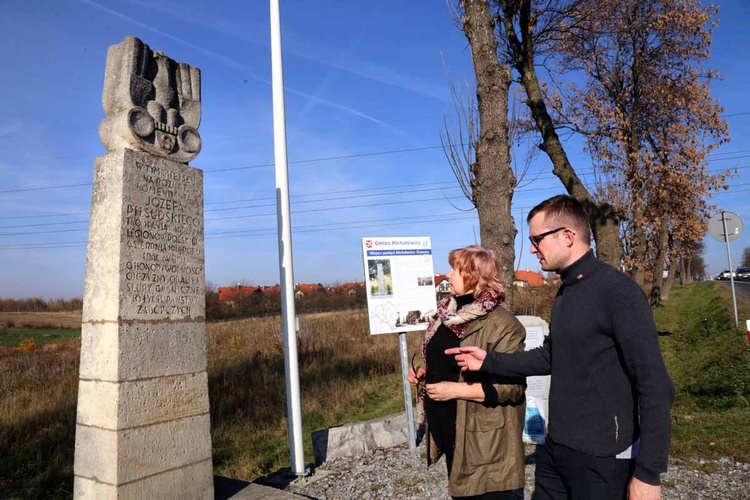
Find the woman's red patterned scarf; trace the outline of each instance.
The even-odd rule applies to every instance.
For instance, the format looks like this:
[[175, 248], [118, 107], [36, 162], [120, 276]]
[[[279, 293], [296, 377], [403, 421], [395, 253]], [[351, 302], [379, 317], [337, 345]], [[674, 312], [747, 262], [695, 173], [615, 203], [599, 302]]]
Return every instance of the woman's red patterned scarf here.
[[[499, 305], [502, 300], [500, 295], [494, 291], [487, 291], [472, 302], [458, 309], [456, 298], [452, 295], [438, 301], [438, 311], [429, 322], [422, 346], [422, 357], [425, 369], [427, 372], [426, 353], [427, 346], [442, 323], [457, 335], [460, 340], [466, 336], [470, 322], [486, 315]], [[423, 387], [420, 391], [419, 396], [423, 408], [427, 390]]]

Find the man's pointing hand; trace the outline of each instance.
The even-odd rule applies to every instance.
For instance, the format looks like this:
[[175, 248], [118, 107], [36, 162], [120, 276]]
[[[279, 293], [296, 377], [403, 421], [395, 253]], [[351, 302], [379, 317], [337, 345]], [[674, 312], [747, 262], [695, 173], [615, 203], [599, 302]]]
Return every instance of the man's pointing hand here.
[[479, 371], [486, 356], [486, 351], [478, 347], [470, 346], [468, 347], [463, 347], [451, 348], [444, 351], [446, 355], [455, 355], [455, 358], [462, 371], [468, 370], [471, 371]]

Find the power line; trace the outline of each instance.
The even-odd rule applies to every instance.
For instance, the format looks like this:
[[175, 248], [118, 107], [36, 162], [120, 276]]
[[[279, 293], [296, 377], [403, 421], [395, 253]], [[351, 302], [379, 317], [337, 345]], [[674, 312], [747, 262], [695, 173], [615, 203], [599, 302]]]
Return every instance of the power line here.
[[[404, 191], [397, 191], [384, 194], [379, 193], [338, 197], [333, 197], [322, 199], [304, 200], [292, 201], [291, 204], [296, 204], [317, 203], [331, 201], [345, 200], [361, 198], [375, 197], [398, 194], [409, 194], [411, 193], [453, 189], [460, 189], [460, 186], [455, 186], [451, 187], [429, 188]], [[211, 212], [233, 210], [239, 210], [251, 208], [262, 208], [272, 206], [276, 206], [276, 203], [266, 204], [245, 206], [220, 208], [205, 210], [205, 212]]]
[[[293, 234], [317, 232], [323, 232], [343, 230], [359, 229], [375, 227], [385, 227], [383, 224], [360, 224], [352, 223], [353, 225], [346, 227], [322, 228], [293, 230]], [[387, 224], [387, 227], [402, 225], [409, 225], [418, 222], [421, 224], [459, 220], [469, 220], [476, 217], [457, 214], [452, 216], [433, 220], [421, 221], [397, 222], [391, 222]], [[254, 234], [226, 236], [208, 238], [208, 235], [205, 239], [228, 239], [258, 236], [263, 236], [276, 235], [278, 231], [274, 228], [265, 232], [261, 232]]]
[[45, 190], [49, 190], [66, 188], [86, 186], [90, 186], [93, 184], [90, 182], [88, 183], [74, 184], [62, 185], [46, 186], [42, 187], [30, 188], [17, 189], [5, 190], [0, 191], [0, 194], [14, 193]]
[[[397, 154], [442, 149], [442, 145], [420, 147], [359, 153], [290, 161], [289, 164], [301, 164], [359, 158], [384, 155]], [[31, 188], [25, 188], [6, 190], [0, 190], [0, 194], [6, 194], [35, 191], [60, 189], [87, 186], [92, 186], [91, 182], [86, 183], [46, 186]], [[237, 167], [233, 167], [218, 169], [203, 170], [204, 173], [213, 173], [274, 167], [275, 163], [263, 163], [259, 164]], [[744, 152], [747, 150], [736, 151], [738, 152], [714, 153], [712, 154], [734, 154]], [[740, 156], [735, 158], [724, 158], [720, 160], [742, 159], [749, 156]], [[750, 114], [749, 112], [726, 115], [727, 116], [736, 116]], [[593, 168], [576, 169], [577, 171], [590, 170], [594, 169]], [[717, 160], [708, 160], [709, 161], [719, 161]]]
[[[315, 196], [330, 194], [364, 192], [391, 189], [398, 189], [410, 187], [414, 187], [438, 185], [455, 184], [456, 181], [441, 181], [443, 182], [423, 183], [399, 186], [389, 186], [351, 190], [345, 190], [302, 194], [293, 196], [292, 198]], [[27, 216], [10, 216], [1, 218], [7, 220], [12, 219], [54, 217], [80, 215], [87, 214], [87, 212], [74, 212], [76, 213]], [[275, 200], [275, 197], [260, 198], [209, 203], [205, 205], [237, 203], [270, 200]], [[706, 173], [716, 173], [725, 172], [728, 170], [738, 170], [750, 168], [750, 164], [726, 169], [720, 168], [707, 170]], [[543, 188], [522, 188], [515, 191], [522, 192], [542, 190], [558, 189], [559, 187], [550, 188], [546, 187]], [[536, 177], [535, 181], [555, 179], [557, 177], [553, 174], [547, 174]], [[593, 173], [579, 175], [579, 178], [587, 179], [596, 174]], [[0, 226], [0, 229], [26, 227], [32, 226]], [[578, 172], [584, 172], [594, 170], [590, 167], [577, 169]], [[392, 194], [399, 194], [400, 192], [389, 193], [379, 193], [377, 196], [384, 196]], [[236, 207], [232, 209], [251, 208], [257, 208], [261, 206], [254, 207]], [[226, 210], [230, 209], [211, 209], [205, 211]], [[324, 198], [316, 201], [329, 201], [329, 199]], [[275, 204], [268, 204], [261, 207], [275, 206]], [[49, 223], [48, 225], [55, 225], [58, 223]], [[298, 203], [296, 200], [291, 203]]]
[[[445, 185], [451, 185], [455, 186], [456, 180], [448, 181], [424, 183], [366, 188], [345, 190], [310, 193], [294, 195], [290, 198], [296, 199], [302, 197], [319, 196], [333, 194], [338, 194], [364, 192], [395, 189], [404, 189], [414, 187]], [[88, 215], [90, 212], [74, 212], [70, 213], [37, 215], [19, 216], [10, 216], [0, 217], [0, 220], [6, 220], [36, 218], [58, 217], [82, 215]], [[275, 200], [275, 197], [258, 198], [206, 203], [204, 205], [213, 205], [248, 202], [259, 201]], [[383, 196], [391, 194], [386, 192], [378, 194]], [[318, 201], [327, 201], [325, 198]]]
[[[339, 223], [330, 223], [313, 225], [297, 226], [293, 229], [293, 233], [304, 232], [337, 231], [335, 230], [357, 229], [363, 227], [383, 227], [382, 222], [387, 222], [386, 226], [412, 224], [416, 222], [423, 223], [430, 223], [451, 220], [471, 219], [476, 217], [459, 214], [436, 214], [430, 215], [405, 217], [364, 221], [355, 221]], [[62, 242], [15, 244], [0, 245], [0, 250], [5, 249], [58, 248], [64, 246], [84, 246], [88, 241], [64, 241]], [[238, 235], [228, 236], [234, 232], [206, 234], [205, 239], [219, 239], [240, 237]], [[268, 231], [259, 235], [271, 235], [276, 234], [276, 228], [264, 228], [255, 230], [248, 230], [247, 233]], [[432, 218], [436, 220], [414, 221], [421, 218], [426, 219]], [[259, 234], [248, 234], [247, 237]], [[354, 227], [341, 227], [346, 225]]]
[[[359, 205], [313, 209], [303, 210], [299, 210], [292, 212], [292, 215], [304, 213], [313, 213], [326, 211], [341, 210], [375, 207], [390, 205], [408, 204], [417, 203], [428, 201], [465, 199], [463, 196], [457, 196], [455, 197], [442, 197], [414, 200], [410, 200]], [[255, 218], [269, 216], [277, 216], [276, 212], [271, 213], [257, 214], [248, 215], [223, 217], [205, 219], [205, 221], [228, 220], [248, 218]]]
[[[450, 217], [449, 214], [440, 214], [432, 216], [416, 216], [404, 218], [363, 221], [342, 222], [317, 225], [301, 226], [305, 229], [293, 229], [293, 234], [312, 232], [322, 232], [357, 229], [369, 227], [389, 227], [397, 225], [405, 225], [417, 223], [422, 224], [457, 220], [469, 220], [475, 218], [474, 214], [470, 216], [458, 214], [454, 217]], [[0, 250], [41, 249], [52, 249], [81, 247], [86, 245], [88, 241], [68, 241], [66, 242], [59, 242], [31, 244], [14, 244], [0, 245]], [[245, 232], [253, 234], [238, 234], [234, 232], [207, 234], [205, 239], [220, 239], [248, 238], [275, 235], [277, 231], [273, 228], [249, 230]], [[512, 213], [513, 217], [523, 216], [531, 207], [517, 207]], [[445, 217], [445, 218], [424, 221], [394, 222], [396, 221], [424, 217]], [[750, 189], [718, 192], [716, 196], [720, 195], [750, 192]], [[364, 224], [370, 222], [374, 223], [380, 221], [389, 223], [385, 225], [381, 224]], [[332, 228], [324, 229], [328, 226], [337, 226]]]
[[[464, 195], [451, 197], [442, 197], [413, 200], [404, 200], [371, 204], [321, 208], [306, 210], [296, 210], [291, 213], [295, 214], [319, 212], [357, 208], [365, 208], [379, 206], [404, 204], [445, 200], [454, 200], [465, 199]], [[313, 200], [303, 200], [293, 201], [294, 204], [309, 203], [318, 203], [368, 197], [385, 196], [449, 189], [458, 189], [458, 185], [450, 188], [428, 188], [421, 190], [397, 191], [382, 193], [344, 197], [332, 197]], [[44, 227], [87, 223], [88, 219], [79, 221], [72, 221], [0, 226], [0, 229], [24, 229], [34, 227]], [[276, 216], [276, 211], [267, 213], [220, 217], [205, 219], [206, 222], [218, 220], [228, 220]], [[205, 212], [235, 210], [243, 210], [257, 208], [265, 208], [274, 207], [276, 204], [262, 204], [257, 205], [223, 208], [206, 210]], [[519, 193], [559, 190], [561, 186], [549, 186], [547, 187], [530, 187], [518, 189], [514, 192]], [[14, 233], [0, 233], [0, 236], [38, 234], [44, 233], [26, 232], [18, 232]], [[739, 183], [732, 187], [746, 186], [749, 183]], [[74, 230], [45, 231], [48, 232], [70, 232]], [[350, 190], [347, 192], [357, 192], [357, 190]], [[741, 168], [750, 168], [749, 165]]]
[[[348, 159], [394, 154], [398, 154], [439, 149], [442, 149], [442, 146], [430, 146], [392, 150], [379, 151], [332, 156], [308, 159], [289, 161], [288, 164], [301, 164]], [[91, 186], [92, 182], [87, 183], [58, 185], [7, 190], [0, 190], [0, 194], [4, 194], [44, 190]], [[274, 163], [259, 164], [237, 167], [232, 167], [220, 169], [215, 169], [203, 170], [204, 173], [212, 173], [232, 171], [253, 169], [275, 167]]]
[[[339, 160], [391, 154], [397, 154], [413, 152], [440, 149], [444, 146], [431, 146], [394, 150], [370, 152], [326, 157], [301, 160], [289, 161], [288, 164], [300, 164]], [[266, 168], [275, 166], [274, 162], [269, 164], [262, 164], [240, 167], [233, 167], [221, 169], [204, 170], [205, 173], [211, 173], [259, 168]]]
[[[298, 231], [303, 229], [320, 228], [335, 226], [339, 227], [343, 225], [371, 223], [378, 223], [400, 221], [410, 220], [414, 222], [420, 222], [416, 219], [426, 219], [438, 217], [448, 217], [458, 215], [454, 213], [443, 213], [441, 214], [425, 215], [382, 219], [378, 219], [359, 221], [348, 221], [308, 225], [294, 225], [293, 230]], [[269, 231], [276, 232], [278, 228], [272, 227], [264, 228], [250, 230], [228, 231], [212, 233], [206, 233], [206, 239], [210, 236], [214, 237], [232, 234], [241, 234], [253, 232], [262, 232]]]
[[0, 217], [0, 220], [19, 219], [43, 218], [54, 217], [65, 217], [77, 215], [88, 215], [90, 212], [73, 212], [75, 213], [52, 214], [38, 215], [16, 216], [6, 216]]
[[[331, 223], [307, 225], [295, 225], [292, 229], [320, 228], [318, 227], [339, 226], [353, 224], [379, 222], [384, 222], [421, 219], [425, 218], [440, 217], [454, 215], [450, 213], [444, 213], [442, 214], [424, 215], [416, 216], [369, 220], [363, 221], [340, 221]], [[276, 231], [276, 228], [260, 228], [256, 229], [249, 229], [233, 231], [213, 232], [206, 232], [206, 238], [216, 236], [228, 234], [248, 233], [262, 231]], [[74, 229], [38, 232], [18, 233], [0, 233], [0, 236], [19, 235], [44, 235], [52, 233], [84, 231], [88, 231], [88, 228]]]
[[88, 231], [88, 227], [83, 228], [75, 229], [51, 230], [31, 232], [20, 232], [0, 233], [0, 237], [4, 236], [33, 235], [45, 235], [54, 233], [75, 232]]
[[84, 223], [88, 223], [89, 221], [88, 219], [80, 221], [68, 221], [64, 222], [44, 223], [34, 224], [20, 225], [4, 226], [0, 226], [0, 229], [23, 228], [34, 227], [40, 227], [62, 225], [79, 224]]
[[[451, 181], [446, 181], [426, 183], [410, 184], [405, 185], [387, 186], [346, 190], [332, 191], [312, 193], [292, 195], [292, 198], [336, 194], [363, 192], [392, 189], [403, 189], [411, 187], [419, 187], [440, 185], [447, 184], [455, 184], [455, 180]], [[267, 197], [263, 198], [259, 198], [227, 201], [206, 203], [203, 205], [210, 205], [247, 202], [257, 201], [276, 200], [276, 197]]]

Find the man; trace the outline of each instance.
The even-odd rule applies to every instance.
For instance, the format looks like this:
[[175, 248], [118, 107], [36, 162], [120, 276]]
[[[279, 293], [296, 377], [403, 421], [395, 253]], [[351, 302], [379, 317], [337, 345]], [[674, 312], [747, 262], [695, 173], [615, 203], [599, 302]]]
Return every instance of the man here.
[[536, 494], [538, 499], [661, 499], [660, 473], [666, 470], [671, 433], [670, 408], [674, 398], [674, 389], [661, 356], [655, 324], [646, 297], [634, 281], [618, 270], [596, 259], [590, 246], [589, 218], [578, 200], [561, 195], [545, 200], [528, 214], [531, 251], [538, 258], [543, 270], [559, 272], [562, 282], [552, 309], [550, 335], [541, 347], [530, 351], [505, 354], [485, 351], [475, 346], [447, 349], [445, 354], [454, 354], [462, 370], [480, 370], [500, 376], [513, 377], [551, 374], [548, 437], [540, 449], [536, 469]]

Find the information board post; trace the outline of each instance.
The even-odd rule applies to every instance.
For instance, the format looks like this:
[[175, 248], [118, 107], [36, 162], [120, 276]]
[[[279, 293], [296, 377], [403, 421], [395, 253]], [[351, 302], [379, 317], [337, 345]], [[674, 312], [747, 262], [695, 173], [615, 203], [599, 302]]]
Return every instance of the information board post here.
[[425, 330], [429, 320], [436, 313], [437, 305], [430, 237], [364, 237], [362, 243], [365, 285], [367, 297], [369, 327], [371, 335], [379, 334], [398, 333], [399, 339], [403, 386], [407, 423], [407, 433], [410, 449], [416, 448], [416, 435], [410, 384], [407, 378], [409, 368], [406, 332]]
[[407, 379], [409, 368], [406, 332], [399, 332], [399, 339], [400, 352], [402, 375], [402, 384], [403, 386], [407, 425], [407, 434], [409, 445], [409, 449], [416, 449], [416, 436], [414, 416], [412, 401], [412, 397], [411, 386]]

